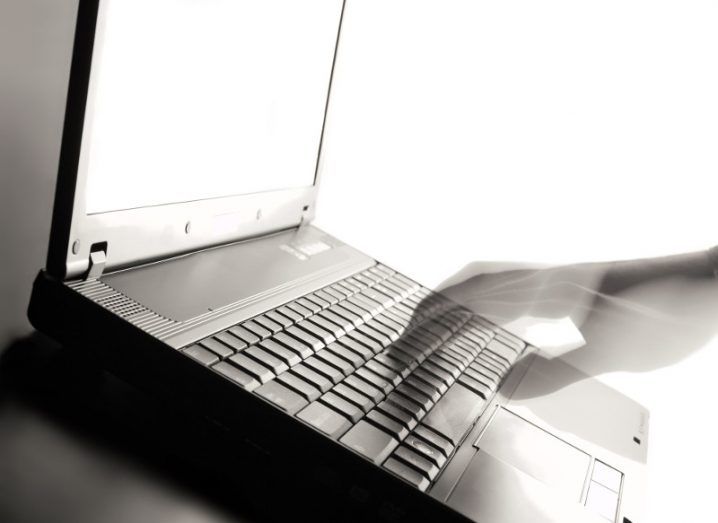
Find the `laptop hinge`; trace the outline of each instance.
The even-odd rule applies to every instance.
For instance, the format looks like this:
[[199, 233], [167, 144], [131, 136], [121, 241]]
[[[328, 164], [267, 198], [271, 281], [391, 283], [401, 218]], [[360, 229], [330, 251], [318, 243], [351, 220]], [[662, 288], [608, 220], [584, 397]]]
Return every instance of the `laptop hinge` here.
[[107, 260], [107, 243], [104, 242], [99, 244], [94, 244], [91, 249], [89, 260], [89, 269], [85, 278], [87, 280], [98, 279], [104, 271]]

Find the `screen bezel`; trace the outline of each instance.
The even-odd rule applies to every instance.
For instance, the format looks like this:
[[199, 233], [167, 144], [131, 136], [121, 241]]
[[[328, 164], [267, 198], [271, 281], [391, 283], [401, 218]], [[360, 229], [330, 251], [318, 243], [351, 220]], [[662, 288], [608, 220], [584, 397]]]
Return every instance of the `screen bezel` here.
[[313, 218], [320, 177], [327, 112], [345, 6], [342, 2], [317, 154], [314, 182], [311, 186], [223, 197], [90, 214], [85, 211], [85, 190], [87, 177], [86, 152], [82, 150], [84, 126], [87, 108], [93, 97], [91, 78], [95, 42], [102, 38], [102, 21], [104, 0], [79, 0], [78, 10], [51, 232], [46, 269], [51, 275], [63, 279], [78, 278], [88, 271], [91, 251], [101, 248], [106, 251], [106, 270], [117, 269], [294, 227]]

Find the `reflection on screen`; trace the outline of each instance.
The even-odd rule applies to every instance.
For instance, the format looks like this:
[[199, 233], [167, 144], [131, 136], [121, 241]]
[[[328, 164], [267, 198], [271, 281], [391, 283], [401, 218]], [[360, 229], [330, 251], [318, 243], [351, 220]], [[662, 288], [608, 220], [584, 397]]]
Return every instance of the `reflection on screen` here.
[[106, 0], [101, 8], [83, 141], [83, 166], [87, 169], [86, 206], [88, 214], [99, 212], [312, 185], [342, 1], [339, 0]]

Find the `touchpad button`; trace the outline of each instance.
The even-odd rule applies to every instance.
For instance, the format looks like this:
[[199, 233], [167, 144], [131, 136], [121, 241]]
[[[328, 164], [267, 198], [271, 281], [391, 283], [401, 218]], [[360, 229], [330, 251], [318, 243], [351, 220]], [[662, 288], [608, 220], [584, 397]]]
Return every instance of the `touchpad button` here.
[[475, 445], [485, 452], [505, 463], [514, 467], [541, 482], [552, 487], [572, 501], [580, 503], [583, 488], [591, 460], [589, 455], [507, 410], [501, 408]]

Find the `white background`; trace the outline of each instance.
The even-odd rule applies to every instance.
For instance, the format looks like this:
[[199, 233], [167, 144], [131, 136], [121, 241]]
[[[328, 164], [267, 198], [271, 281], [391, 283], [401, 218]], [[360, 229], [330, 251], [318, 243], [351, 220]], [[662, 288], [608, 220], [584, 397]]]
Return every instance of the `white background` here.
[[[473, 260], [502, 260], [559, 263], [641, 257], [698, 250], [718, 243], [718, 223], [715, 212], [718, 158], [718, 3], [695, 1], [582, 1], [360, 0], [347, 5], [333, 96], [317, 224], [349, 242], [427, 284], [436, 285]], [[712, 414], [718, 365], [718, 344], [714, 338], [683, 361], [648, 372], [610, 372], [600, 378], [651, 409], [647, 517], [633, 523], [713, 520], [715, 471], [718, 467], [718, 427]], [[668, 296], [662, 308], [690, 322], [693, 309]], [[706, 289], [702, 300], [718, 300], [716, 289]]]
[[[569, 261], [603, 259], [686, 251], [718, 243], [714, 215], [716, 163], [718, 16], [716, 3], [686, 0], [501, 2], [444, 0], [349, 0], [332, 107], [332, 119], [317, 223], [324, 228], [428, 284], [435, 284], [472, 260]], [[0, 333], [1, 345], [30, 330], [24, 315], [33, 276], [44, 263], [61, 132], [76, 3], [72, 0], [1, 0], [0, 5]], [[714, 413], [718, 387], [718, 348], [714, 343], [679, 364], [646, 374], [622, 374], [603, 377], [652, 409], [650, 451], [651, 479], [646, 522], [710, 521], [714, 514], [714, 474], [718, 466]]]
[[[318, 209], [326, 228], [340, 230], [353, 242], [377, 252], [391, 263], [414, 258], [444, 258], [455, 267], [477, 259], [561, 261], [611, 259], [690, 251], [718, 243], [715, 207], [718, 165], [718, 3], [690, 1], [522, 1], [496, 2], [465, 0], [364, 0], [349, 2], [344, 25], [327, 142], [327, 168]], [[418, 275], [434, 284], [445, 275], [439, 271]]]

